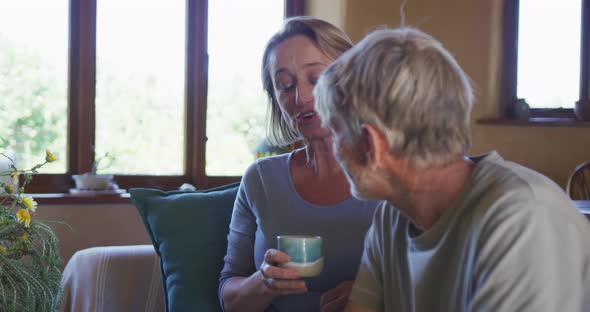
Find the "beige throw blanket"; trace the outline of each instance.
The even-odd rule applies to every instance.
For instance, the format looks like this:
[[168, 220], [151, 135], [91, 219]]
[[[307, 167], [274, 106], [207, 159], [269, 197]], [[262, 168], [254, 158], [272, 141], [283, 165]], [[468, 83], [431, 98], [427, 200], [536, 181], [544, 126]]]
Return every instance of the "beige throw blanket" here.
[[87, 312], [148, 311], [165, 311], [165, 302], [159, 260], [152, 245], [134, 245], [132, 246], [119, 246], [97, 247], [81, 250], [75, 253], [65, 268], [62, 279], [63, 300], [60, 311]]

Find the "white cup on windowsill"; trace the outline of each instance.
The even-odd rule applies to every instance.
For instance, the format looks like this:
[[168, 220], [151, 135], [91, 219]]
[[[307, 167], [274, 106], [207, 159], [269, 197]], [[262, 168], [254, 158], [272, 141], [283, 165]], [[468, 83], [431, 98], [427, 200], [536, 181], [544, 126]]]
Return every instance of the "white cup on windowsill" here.
[[107, 174], [93, 174], [86, 173], [79, 175], [74, 175], [71, 177], [75, 180], [76, 189], [81, 190], [115, 190], [119, 187], [113, 182], [113, 175]]

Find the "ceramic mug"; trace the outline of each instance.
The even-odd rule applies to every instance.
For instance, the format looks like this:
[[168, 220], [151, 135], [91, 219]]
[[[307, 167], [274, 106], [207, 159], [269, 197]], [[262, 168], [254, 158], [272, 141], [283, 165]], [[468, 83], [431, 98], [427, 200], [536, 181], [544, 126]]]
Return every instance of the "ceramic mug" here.
[[300, 274], [301, 277], [311, 277], [319, 275], [323, 269], [324, 261], [322, 254], [322, 239], [320, 236], [300, 235], [281, 235], [277, 237], [277, 249], [284, 252], [290, 256], [290, 261], [280, 266], [283, 267], [296, 269]]
[[71, 177], [75, 180], [76, 189], [81, 190], [104, 190], [113, 189], [113, 175], [107, 174], [103, 174], [99, 175], [86, 173], [79, 175], [74, 175]]

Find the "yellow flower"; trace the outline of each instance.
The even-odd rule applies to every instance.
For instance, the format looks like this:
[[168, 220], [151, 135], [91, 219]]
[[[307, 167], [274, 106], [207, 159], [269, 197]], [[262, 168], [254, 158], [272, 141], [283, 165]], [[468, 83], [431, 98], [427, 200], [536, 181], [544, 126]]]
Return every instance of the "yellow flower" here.
[[17, 170], [13, 169], [10, 173], [11, 178], [12, 177], [14, 185], [18, 183], [19, 173]]
[[35, 211], [37, 207], [37, 203], [32, 197], [23, 196], [20, 200], [23, 207], [33, 212], [35, 212]]
[[18, 222], [20, 222], [24, 223], [27, 228], [29, 227], [31, 218], [29, 212], [25, 209], [19, 209], [16, 215], [17, 217]]
[[0, 246], [0, 254], [5, 255], [6, 255], [6, 248], [4, 246]]
[[29, 237], [27, 233], [24, 233], [20, 238], [21, 241], [27, 241]]
[[46, 149], [46, 156], [45, 160], [50, 163], [56, 161], [57, 159], [57, 157], [48, 149]]
[[14, 189], [13, 185], [9, 184], [5, 184], [4, 187], [5, 192], [8, 194], [12, 194], [14, 193]]

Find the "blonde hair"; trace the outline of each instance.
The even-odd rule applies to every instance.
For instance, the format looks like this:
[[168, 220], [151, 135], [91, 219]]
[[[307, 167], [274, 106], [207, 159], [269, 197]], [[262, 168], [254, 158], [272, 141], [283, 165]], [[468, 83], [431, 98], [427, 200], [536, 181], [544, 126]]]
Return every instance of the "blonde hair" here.
[[265, 48], [262, 63], [262, 78], [264, 90], [268, 97], [269, 104], [267, 112], [267, 137], [271, 144], [279, 146], [284, 146], [300, 140], [300, 135], [295, 130], [291, 128], [283, 118], [275, 93], [269, 66], [269, 61], [271, 54], [276, 46], [288, 39], [297, 35], [301, 35], [306, 37], [312, 41], [318, 48], [322, 52], [333, 59], [335, 59], [352, 47], [352, 42], [345, 33], [335, 26], [323, 20], [317, 18], [305, 16], [299, 16], [286, 19], [278, 32], [270, 38]]
[[441, 165], [457, 155], [466, 153], [470, 145], [470, 113], [473, 101], [473, 92], [469, 79], [449, 52], [436, 40], [424, 32], [407, 27], [396, 29], [380, 29], [369, 34], [352, 49], [330, 65], [320, 77], [314, 91], [316, 99], [316, 109], [324, 125], [330, 127], [337, 123], [342, 130], [342, 139], [347, 145], [355, 144], [361, 136], [361, 124], [366, 123], [376, 126], [384, 133], [392, 153], [412, 158], [416, 166], [421, 168], [433, 165]]

